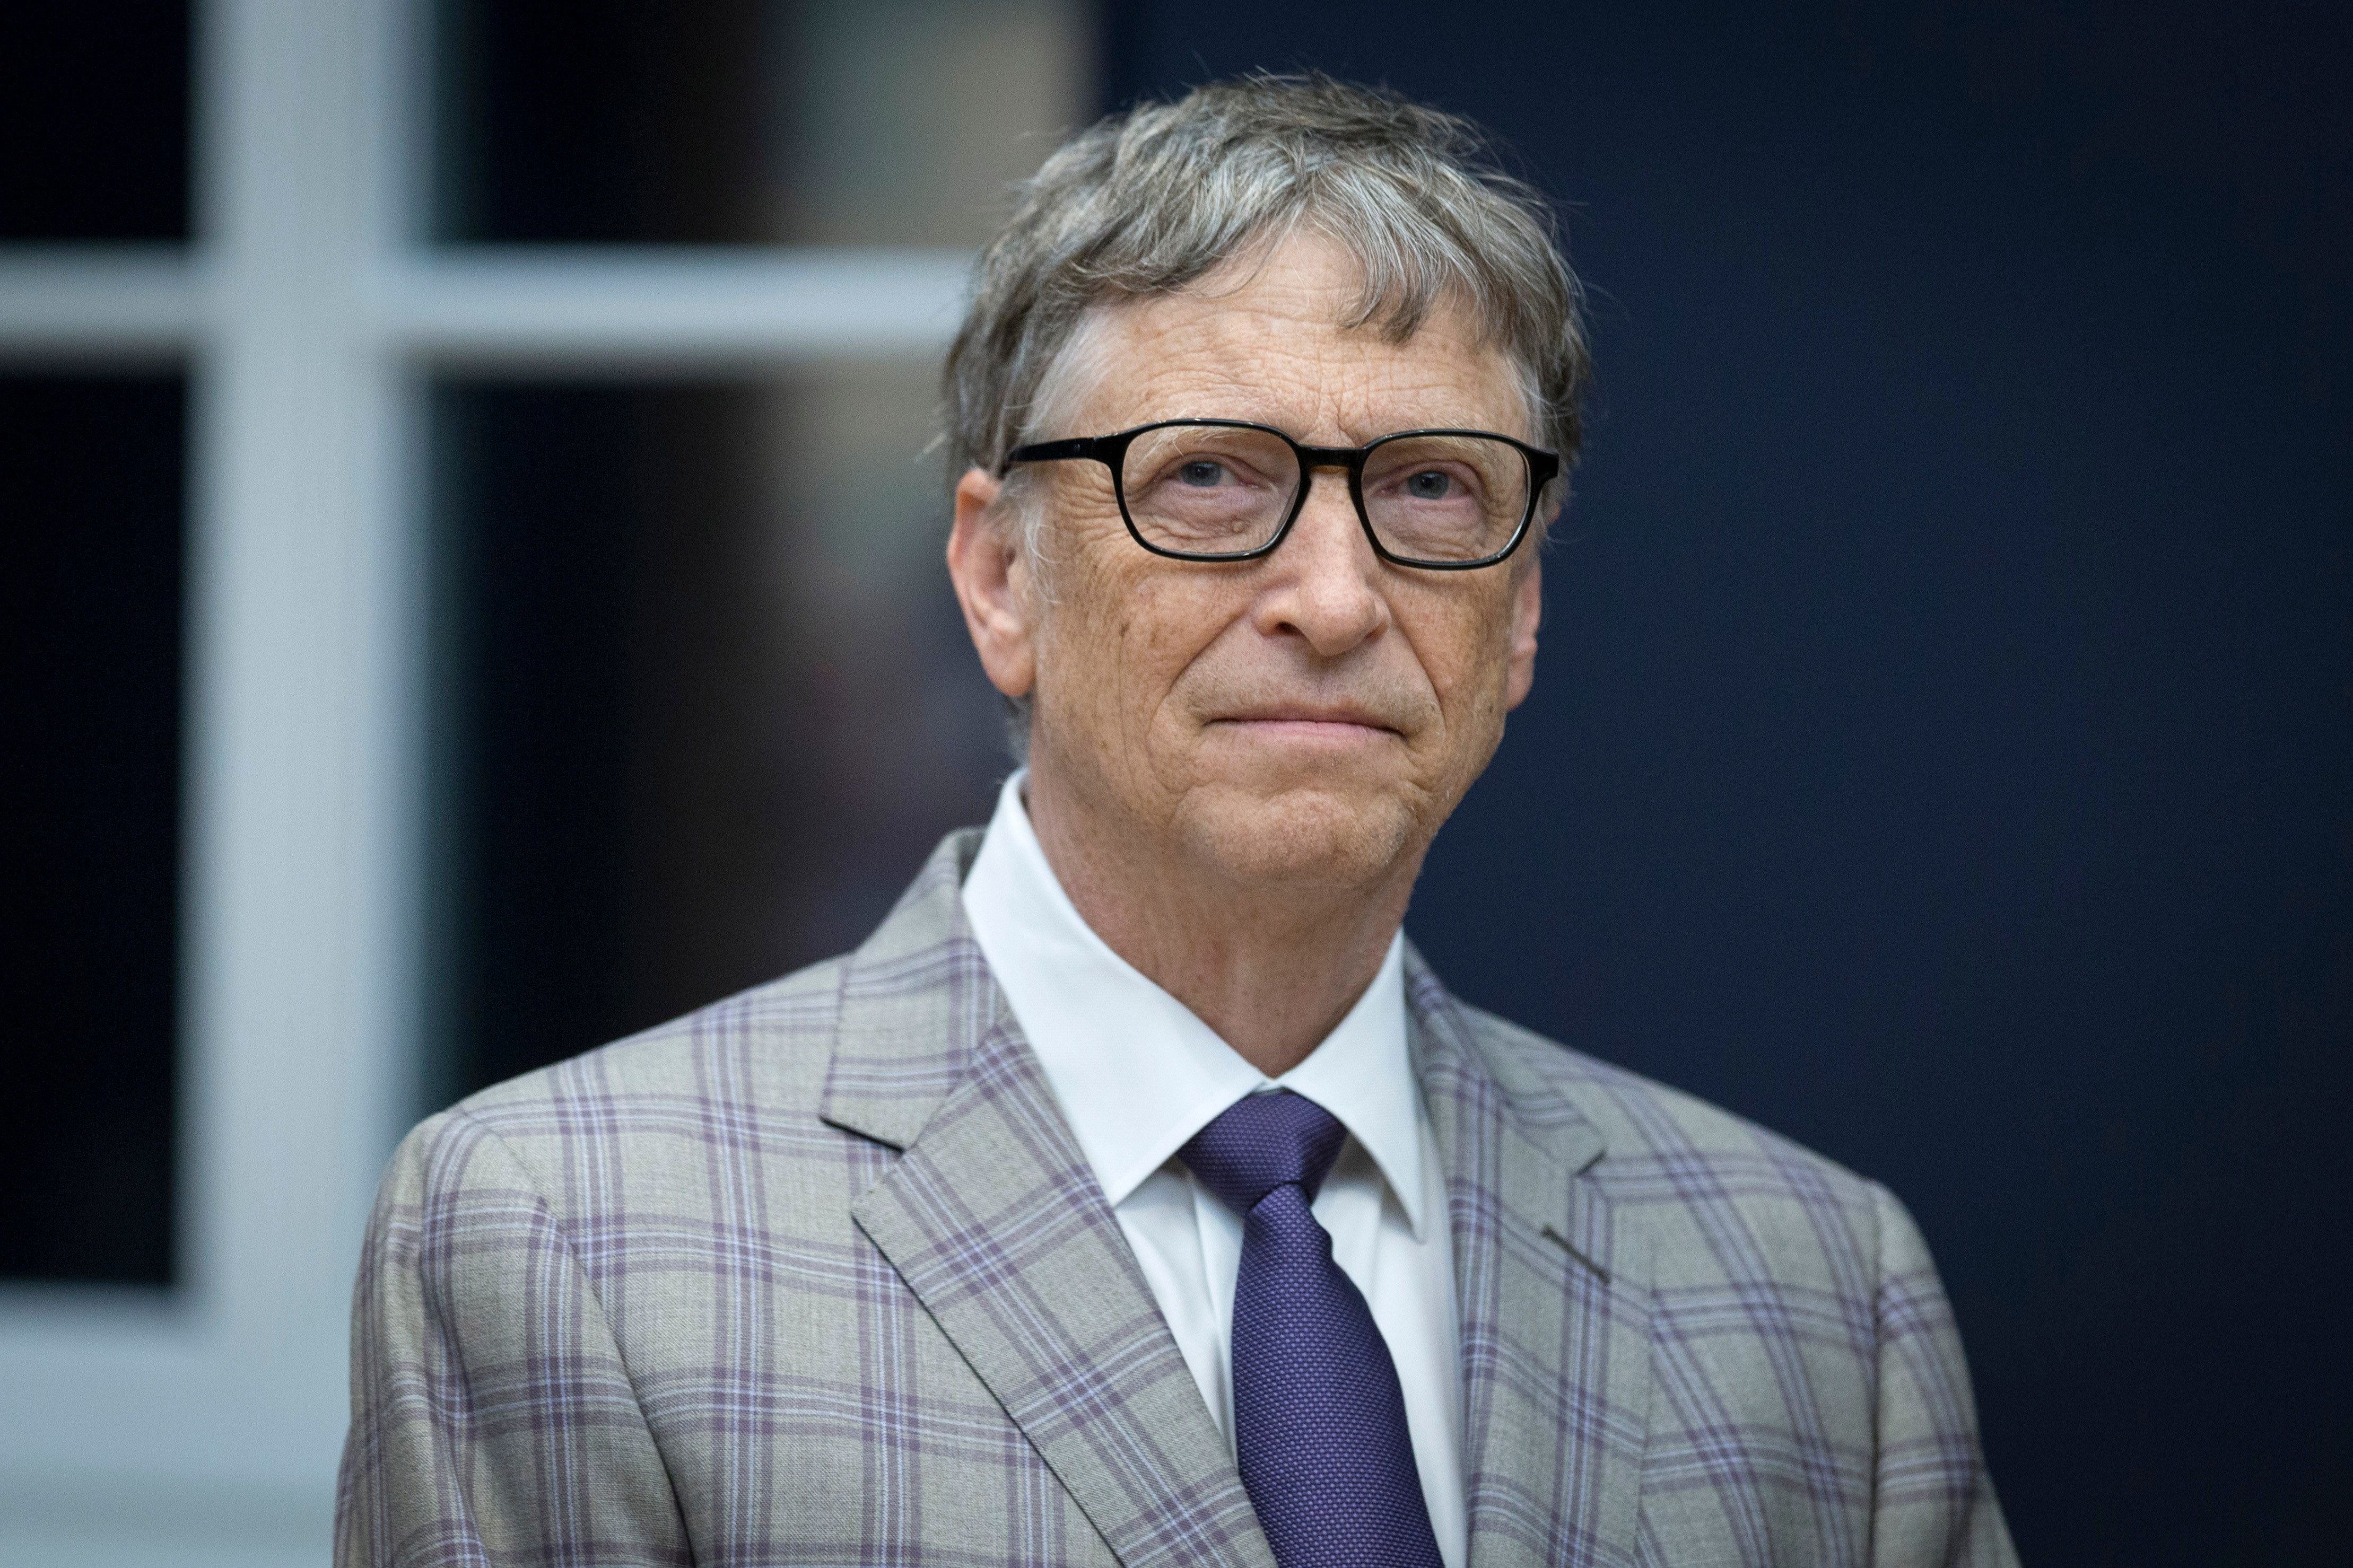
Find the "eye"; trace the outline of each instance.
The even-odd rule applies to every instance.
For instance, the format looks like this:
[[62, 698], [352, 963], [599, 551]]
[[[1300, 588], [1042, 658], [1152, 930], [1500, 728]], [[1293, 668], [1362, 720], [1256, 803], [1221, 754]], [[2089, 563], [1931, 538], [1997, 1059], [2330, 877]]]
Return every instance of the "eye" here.
[[1409, 476], [1404, 483], [1404, 491], [1411, 500], [1431, 501], [1448, 499], [1459, 488], [1451, 475], [1441, 469], [1423, 469]]
[[1208, 458], [1193, 458], [1180, 465], [1176, 473], [1177, 483], [1195, 488], [1213, 488], [1228, 477], [1228, 470], [1222, 463]]

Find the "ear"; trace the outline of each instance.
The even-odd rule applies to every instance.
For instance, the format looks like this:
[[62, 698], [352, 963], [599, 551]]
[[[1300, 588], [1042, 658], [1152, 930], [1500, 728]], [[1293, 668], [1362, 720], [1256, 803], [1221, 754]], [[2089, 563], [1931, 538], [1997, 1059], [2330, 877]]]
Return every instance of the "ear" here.
[[1531, 561], [1512, 590], [1512, 604], [1507, 656], [1506, 708], [1514, 709], [1524, 701], [1532, 688], [1542, 603], [1541, 558]]
[[1020, 557], [1018, 531], [1007, 519], [990, 511], [1001, 492], [1003, 481], [976, 467], [964, 473], [955, 489], [955, 521], [946, 550], [947, 565], [969, 632], [987, 675], [999, 691], [1013, 699], [1026, 695], [1034, 684], [1036, 665], [1029, 608], [1029, 563]]

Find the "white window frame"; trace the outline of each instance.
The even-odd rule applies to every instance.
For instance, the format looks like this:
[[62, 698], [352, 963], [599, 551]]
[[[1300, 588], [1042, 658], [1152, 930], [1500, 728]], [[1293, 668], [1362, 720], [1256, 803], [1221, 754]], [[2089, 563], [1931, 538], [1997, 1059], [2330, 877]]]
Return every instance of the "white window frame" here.
[[447, 370], [622, 375], [778, 368], [807, 358], [936, 353], [954, 329], [967, 256], [934, 250], [427, 247], [418, 236], [424, 0], [198, 0], [195, 17], [194, 240], [185, 247], [0, 246], [0, 368], [185, 366], [190, 392], [181, 1025], [181, 1286], [170, 1293], [100, 1288], [0, 1288], [0, 1563], [170, 1564], [322, 1562], [346, 1407], [345, 1342], [350, 1286], [371, 1192], [420, 1083], [423, 539], [419, 439], [424, 387]]

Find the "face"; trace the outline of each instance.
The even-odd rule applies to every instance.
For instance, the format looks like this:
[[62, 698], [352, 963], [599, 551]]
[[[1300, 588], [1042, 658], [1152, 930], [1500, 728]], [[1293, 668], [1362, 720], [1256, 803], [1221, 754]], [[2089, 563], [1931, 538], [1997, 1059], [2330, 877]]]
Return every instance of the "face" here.
[[[1316, 471], [1305, 506], [1279, 549], [1256, 562], [1214, 564], [1166, 560], [1144, 550], [1127, 534], [1107, 470], [1098, 462], [1057, 462], [1033, 471], [1044, 513], [1032, 559], [991, 478], [976, 469], [961, 482], [950, 564], [985, 666], [1001, 691], [1033, 697], [1032, 794], [1186, 867], [1238, 881], [1366, 885], [1418, 868], [1422, 850], [1489, 759], [1531, 679], [1541, 591], [1533, 547], [1492, 568], [1440, 573], [1384, 563], [1365, 536], [1340, 469]], [[1508, 365], [1455, 310], [1438, 310], [1404, 343], [1341, 324], [1359, 288], [1354, 258], [1328, 241], [1293, 237], [1252, 268], [1231, 268], [1183, 293], [1114, 308], [1089, 326], [1082, 375], [1052, 437], [1103, 434], [1172, 416], [1220, 416], [1269, 424], [1307, 445], [1354, 446], [1406, 427], [1480, 427], [1534, 440], [1525, 398]]]

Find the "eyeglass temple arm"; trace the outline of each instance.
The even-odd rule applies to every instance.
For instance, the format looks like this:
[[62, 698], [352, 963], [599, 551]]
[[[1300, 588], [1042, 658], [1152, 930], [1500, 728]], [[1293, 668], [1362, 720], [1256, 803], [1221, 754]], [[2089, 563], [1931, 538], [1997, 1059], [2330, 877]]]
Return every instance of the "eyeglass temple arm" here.
[[1078, 458], [1100, 458], [1104, 439], [1099, 437], [1079, 437], [1018, 447], [1008, 453], [997, 472], [999, 479], [1016, 464]]

